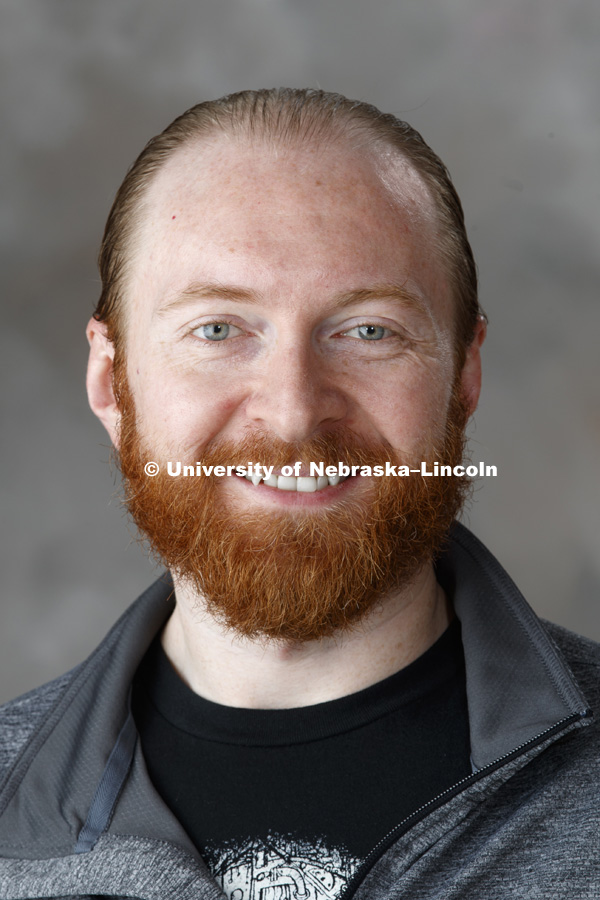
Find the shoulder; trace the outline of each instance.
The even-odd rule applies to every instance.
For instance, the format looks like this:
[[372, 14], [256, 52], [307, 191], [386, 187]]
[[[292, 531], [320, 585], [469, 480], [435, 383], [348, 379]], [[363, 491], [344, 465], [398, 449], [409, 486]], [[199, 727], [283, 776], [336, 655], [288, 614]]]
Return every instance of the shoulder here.
[[40, 725], [59, 701], [77, 673], [78, 667], [49, 682], [1, 706], [0, 707], [0, 784], [22, 750]]
[[542, 620], [543, 624], [555, 642], [564, 653], [569, 655], [586, 665], [600, 666], [600, 643], [571, 631], [562, 626], [553, 623], [546, 620]]
[[559, 625], [544, 621], [543, 623], [548, 633], [566, 661], [585, 696], [596, 713], [600, 712], [600, 644], [588, 638], [578, 635]]
[[[174, 606], [174, 592], [169, 573], [163, 573], [140, 597], [126, 609], [103, 640], [87, 659], [68, 672], [54, 680], [19, 697], [0, 707], [0, 786], [13, 766], [21, 752], [56, 709], [57, 720], [75, 697], [80, 701], [78, 691], [90, 676], [96, 678], [95, 684], [108, 679], [108, 693], [117, 689], [128, 692], [132, 677], [147, 648], [163, 626]], [[96, 701], [93, 687], [87, 691], [88, 703], [93, 705]], [[48, 725], [53, 728], [54, 722], [49, 720]], [[65, 696], [71, 687], [70, 696]]]

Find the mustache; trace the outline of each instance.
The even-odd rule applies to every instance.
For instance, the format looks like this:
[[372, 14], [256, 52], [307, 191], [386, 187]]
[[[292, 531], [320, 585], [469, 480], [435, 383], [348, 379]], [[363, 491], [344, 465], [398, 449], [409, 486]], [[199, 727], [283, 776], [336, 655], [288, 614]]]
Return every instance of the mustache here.
[[274, 436], [258, 432], [248, 433], [240, 439], [207, 444], [201, 450], [190, 448], [189, 458], [210, 465], [223, 465], [244, 466], [248, 463], [273, 466], [275, 470], [301, 462], [306, 468], [311, 462], [335, 465], [341, 461], [349, 465], [371, 465], [393, 459], [398, 460], [398, 452], [385, 440], [368, 440], [358, 436], [348, 428], [340, 428], [333, 432], [323, 433], [304, 441], [286, 442]]

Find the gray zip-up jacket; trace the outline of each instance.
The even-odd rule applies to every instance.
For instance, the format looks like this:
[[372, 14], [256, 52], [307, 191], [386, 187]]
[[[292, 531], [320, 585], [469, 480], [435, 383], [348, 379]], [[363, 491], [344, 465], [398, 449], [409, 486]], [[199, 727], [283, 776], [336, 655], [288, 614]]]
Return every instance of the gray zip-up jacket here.
[[[539, 621], [495, 559], [463, 526], [455, 525], [448, 554], [440, 561], [439, 578], [453, 593], [456, 612], [461, 621], [466, 664], [473, 774], [410, 816], [375, 847], [343, 895], [344, 900], [493, 900], [497, 898], [600, 899], [600, 740], [591, 712], [599, 692], [600, 646]], [[184, 830], [156, 793], [149, 779], [129, 709], [130, 682], [144, 653], [173, 608], [171, 584], [166, 577], [149, 588], [125, 614], [87, 661], [57, 680], [0, 709], [0, 899], [117, 897], [144, 900], [223, 900], [223, 895]]]

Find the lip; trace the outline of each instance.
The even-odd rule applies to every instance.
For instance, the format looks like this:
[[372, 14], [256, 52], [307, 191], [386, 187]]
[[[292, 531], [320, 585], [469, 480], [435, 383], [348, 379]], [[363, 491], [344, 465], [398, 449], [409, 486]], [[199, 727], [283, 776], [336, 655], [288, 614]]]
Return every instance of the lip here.
[[236, 476], [234, 483], [239, 485], [244, 494], [250, 500], [276, 508], [292, 507], [301, 508], [306, 507], [313, 508], [326, 507], [356, 489], [361, 480], [359, 476], [349, 476], [336, 485], [331, 485], [319, 491], [311, 492], [303, 492], [284, 490], [270, 486], [262, 482], [255, 486], [243, 476]]

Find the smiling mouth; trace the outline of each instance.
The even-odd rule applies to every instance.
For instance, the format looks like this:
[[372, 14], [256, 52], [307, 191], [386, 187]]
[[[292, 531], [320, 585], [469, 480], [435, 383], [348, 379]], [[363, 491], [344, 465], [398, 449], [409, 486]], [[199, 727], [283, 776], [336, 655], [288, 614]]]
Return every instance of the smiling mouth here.
[[273, 474], [267, 477], [255, 475], [251, 476], [245, 474], [244, 478], [249, 481], [255, 486], [261, 483], [269, 487], [284, 491], [310, 493], [321, 491], [331, 486], [335, 486], [346, 480], [350, 476], [342, 476], [338, 475], [314, 477], [312, 476], [286, 476]]

